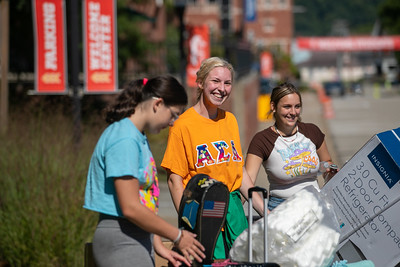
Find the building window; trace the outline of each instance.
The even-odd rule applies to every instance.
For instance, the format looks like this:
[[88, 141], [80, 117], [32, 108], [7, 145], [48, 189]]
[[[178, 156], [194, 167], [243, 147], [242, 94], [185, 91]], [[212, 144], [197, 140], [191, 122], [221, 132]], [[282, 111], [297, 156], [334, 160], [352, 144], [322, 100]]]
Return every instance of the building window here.
[[267, 18], [263, 20], [262, 24], [263, 28], [263, 32], [267, 33], [271, 33], [275, 32], [275, 24], [276, 24], [274, 19], [270, 18]]
[[269, 10], [273, 9], [273, 0], [261, 0], [259, 1], [260, 7], [260, 9], [265, 10]]
[[265, 48], [266, 44], [264, 40], [262, 39], [258, 39], [256, 43], [257, 47], [260, 48]]
[[281, 9], [287, 9], [289, 6], [288, 0], [278, 0], [278, 8]]
[[255, 35], [254, 30], [250, 29], [249, 29], [246, 34], [247, 36], [247, 41], [251, 43], [252, 41], [253, 43]]

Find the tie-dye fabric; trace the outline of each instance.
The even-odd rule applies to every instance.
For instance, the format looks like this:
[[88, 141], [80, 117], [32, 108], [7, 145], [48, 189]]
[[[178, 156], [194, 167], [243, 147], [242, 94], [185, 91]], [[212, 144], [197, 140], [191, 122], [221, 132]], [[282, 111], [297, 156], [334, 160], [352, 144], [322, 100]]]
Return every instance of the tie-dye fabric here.
[[158, 211], [158, 202], [159, 194], [160, 194], [158, 181], [156, 165], [154, 160], [155, 159], [151, 158], [150, 163], [148, 167], [148, 171], [145, 172], [145, 174], [146, 182], [142, 185], [141, 185], [139, 193], [140, 195], [140, 202], [151, 210], [157, 213]]

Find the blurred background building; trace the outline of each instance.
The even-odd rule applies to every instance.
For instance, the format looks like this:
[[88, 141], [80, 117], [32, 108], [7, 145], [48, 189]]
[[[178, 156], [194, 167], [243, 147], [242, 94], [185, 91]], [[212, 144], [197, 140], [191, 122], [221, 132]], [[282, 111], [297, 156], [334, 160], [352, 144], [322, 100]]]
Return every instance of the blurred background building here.
[[[362, 80], [371, 78], [374, 82], [396, 85], [399, 79], [398, 48], [386, 51], [316, 51], [298, 48], [296, 40], [301, 36], [321, 38], [330, 37], [372, 36], [395, 35], [400, 33], [400, 27], [396, 15], [396, 8], [390, 0], [370, 0], [367, 5], [362, 1], [351, 1], [324, 2], [312, 0], [148, 0], [115, 0], [116, 8], [119, 88], [123, 88], [127, 81], [140, 77], [169, 73], [178, 77], [187, 88], [192, 99], [195, 98], [195, 85], [189, 84], [187, 67], [190, 56], [189, 40], [191, 27], [206, 26], [209, 45], [209, 56], [217, 56], [225, 58], [235, 66], [237, 84], [243, 87], [237, 90], [239, 94], [232, 96], [226, 104], [228, 110], [246, 110], [244, 121], [249, 124], [243, 129], [250, 129], [248, 135], [253, 134], [256, 121], [252, 123], [257, 112], [257, 104], [260, 95], [267, 95], [277, 83], [288, 80], [296, 84], [301, 88], [307, 88], [311, 82], [324, 83], [327, 93], [335, 92], [341, 94], [360, 92]], [[2, 43], [9, 43], [9, 69], [7, 78], [10, 88], [10, 101], [21, 101], [34, 87], [34, 39], [32, 20], [32, 1], [14, 0], [9, 3], [9, 40], [2, 39]], [[67, 27], [67, 39], [71, 40], [72, 33], [78, 32], [78, 41], [80, 48], [83, 41], [79, 26], [74, 29]], [[83, 85], [82, 58], [78, 65], [79, 81]], [[81, 1], [70, 0], [64, 2], [67, 15], [72, 3]], [[70, 25], [71, 17], [66, 15], [67, 25]], [[109, 96], [98, 96], [108, 102]], [[68, 72], [72, 72], [72, 65], [68, 64]], [[84, 100], [96, 97], [82, 96]], [[242, 101], [246, 102], [245, 107], [239, 105]], [[78, 25], [82, 24], [80, 15]], [[261, 64], [266, 60], [270, 64]], [[69, 61], [72, 54], [68, 53]]]

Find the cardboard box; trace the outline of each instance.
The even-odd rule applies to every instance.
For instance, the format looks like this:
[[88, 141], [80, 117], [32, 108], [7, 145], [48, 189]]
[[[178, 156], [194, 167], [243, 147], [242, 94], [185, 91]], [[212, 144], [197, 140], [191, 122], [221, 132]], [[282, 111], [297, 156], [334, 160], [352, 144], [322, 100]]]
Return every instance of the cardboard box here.
[[340, 170], [321, 190], [331, 201], [336, 211], [341, 229], [341, 236], [337, 254], [350, 262], [365, 259], [373, 261], [376, 266], [396, 266], [400, 261], [400, 143], [400, 128], [380, 133], [372, 137]]

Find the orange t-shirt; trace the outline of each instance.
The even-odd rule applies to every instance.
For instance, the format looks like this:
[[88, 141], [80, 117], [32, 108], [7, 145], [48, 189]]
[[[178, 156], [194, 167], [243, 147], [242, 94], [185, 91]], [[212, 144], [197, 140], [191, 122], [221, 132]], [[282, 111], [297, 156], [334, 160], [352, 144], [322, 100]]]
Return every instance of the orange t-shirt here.
[[170, 171], [183, 177], [183, 184], [185, 187], [191, 177], [199, 173], [206, 174], [213, 178], [226, 184], [230, 192], [240, 188], [243, 175], [243, 158], [240, 140], [238, 125], [235, 117], [232, 113], [220, 110], [217, 119], [213, 120], [204, 117], [199, 114], [192, 107], [184, 112], [169, 130], [168, 144], [161, 166]]

